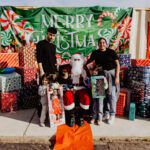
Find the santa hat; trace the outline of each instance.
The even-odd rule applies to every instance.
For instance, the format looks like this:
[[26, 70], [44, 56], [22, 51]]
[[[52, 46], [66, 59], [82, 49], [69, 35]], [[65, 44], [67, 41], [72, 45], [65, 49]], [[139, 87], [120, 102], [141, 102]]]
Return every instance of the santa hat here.
[[82, 54], [78, 52], [76, 52], [76, 53], [72, 55], [71, 60], [71, 64], [72, 66], [72, 62], [75, 60], [73, 59], [79, 59], [84, 62], [84, 58]]

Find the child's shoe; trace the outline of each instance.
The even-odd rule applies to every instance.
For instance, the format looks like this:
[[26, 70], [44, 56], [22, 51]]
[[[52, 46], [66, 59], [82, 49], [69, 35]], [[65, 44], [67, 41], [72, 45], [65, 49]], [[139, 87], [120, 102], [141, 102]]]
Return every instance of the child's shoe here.
[[44, 123], [40, 123], [41, 128], [42, 127], [45, 127], [45, 124]]

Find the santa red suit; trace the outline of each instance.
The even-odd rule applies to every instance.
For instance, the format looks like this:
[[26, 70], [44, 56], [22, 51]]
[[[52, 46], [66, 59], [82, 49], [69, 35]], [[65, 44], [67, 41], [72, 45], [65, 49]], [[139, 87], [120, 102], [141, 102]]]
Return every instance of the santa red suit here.
[[77, 53], [73, 55], [72, 55], [70, 63], [71, 67], [71, 78], [74, 89], [72, 90], [66, 90], [64, 93], [64, 100], [65, 110], [72, 110], [75, 106], [75, 97], [77, 97], [79, 101], [79, 104], [82, 109], [87, 110], [89, 109], [90, 102], [90, 98], [88, 94], [87, 90], [85, 86], [85, 81], [87, 78], [87, 74], [83, 67], [84, 63], [84, 59], [82, 55], [78, 53]]

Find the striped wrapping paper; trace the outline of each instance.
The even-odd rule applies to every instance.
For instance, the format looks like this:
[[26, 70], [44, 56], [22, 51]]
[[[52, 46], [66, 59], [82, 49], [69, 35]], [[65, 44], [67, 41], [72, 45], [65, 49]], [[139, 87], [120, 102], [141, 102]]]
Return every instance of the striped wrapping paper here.
[[8, 92], [21, 89], [21, 77], [18, 73], [14, 72], [13, 73], [7, 74], [0, 74], [0, 90], [3, 94], [3, 92]]
[[18, 53], [0, 53], [0, 68], [13, 67], [19, 67], [19, 58]]
[[32, 68], [36, 66], [35, 59], [35, 49], [32, 47], [28, 45], [25, 46], [20, 48], [19, 49], [19, 66], [22, 67], [28, 67]]
[[150, 66], [150, 59], [131, 59], [131, 65], [134, 66]]
[[24, 84], [28, 84], [29, 82], [29, 84], [33, 82], [36, 82], [36, 75], [37, 71], [36, 68], [32, 68], [22, 67], [18, 67], [17, 69], [16, 67], [16, 72], [18, 72], [21, 76], [23, 85]]
[[120, 66], [126, 66], [127, 67], [131, 65], [131, 54], [118, 54], [119, 59], [120, 63]]
[[17, 102], [18, 92], [16, 91], [14, 92], [12, 92], [0, 93], [0, 97], [1, 107], [1, 111], [4, 112], [8, 112], [17, 110]]

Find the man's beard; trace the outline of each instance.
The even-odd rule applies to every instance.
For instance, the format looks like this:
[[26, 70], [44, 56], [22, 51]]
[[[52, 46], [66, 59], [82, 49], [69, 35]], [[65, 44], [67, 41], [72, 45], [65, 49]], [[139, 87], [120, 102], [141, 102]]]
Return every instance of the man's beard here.
[[72, 75], [77, 76], [82, 74], [83, 68], [83, 62], [81, 61], [74, 61], [72, 64], [72, 71], [71, 69]]

